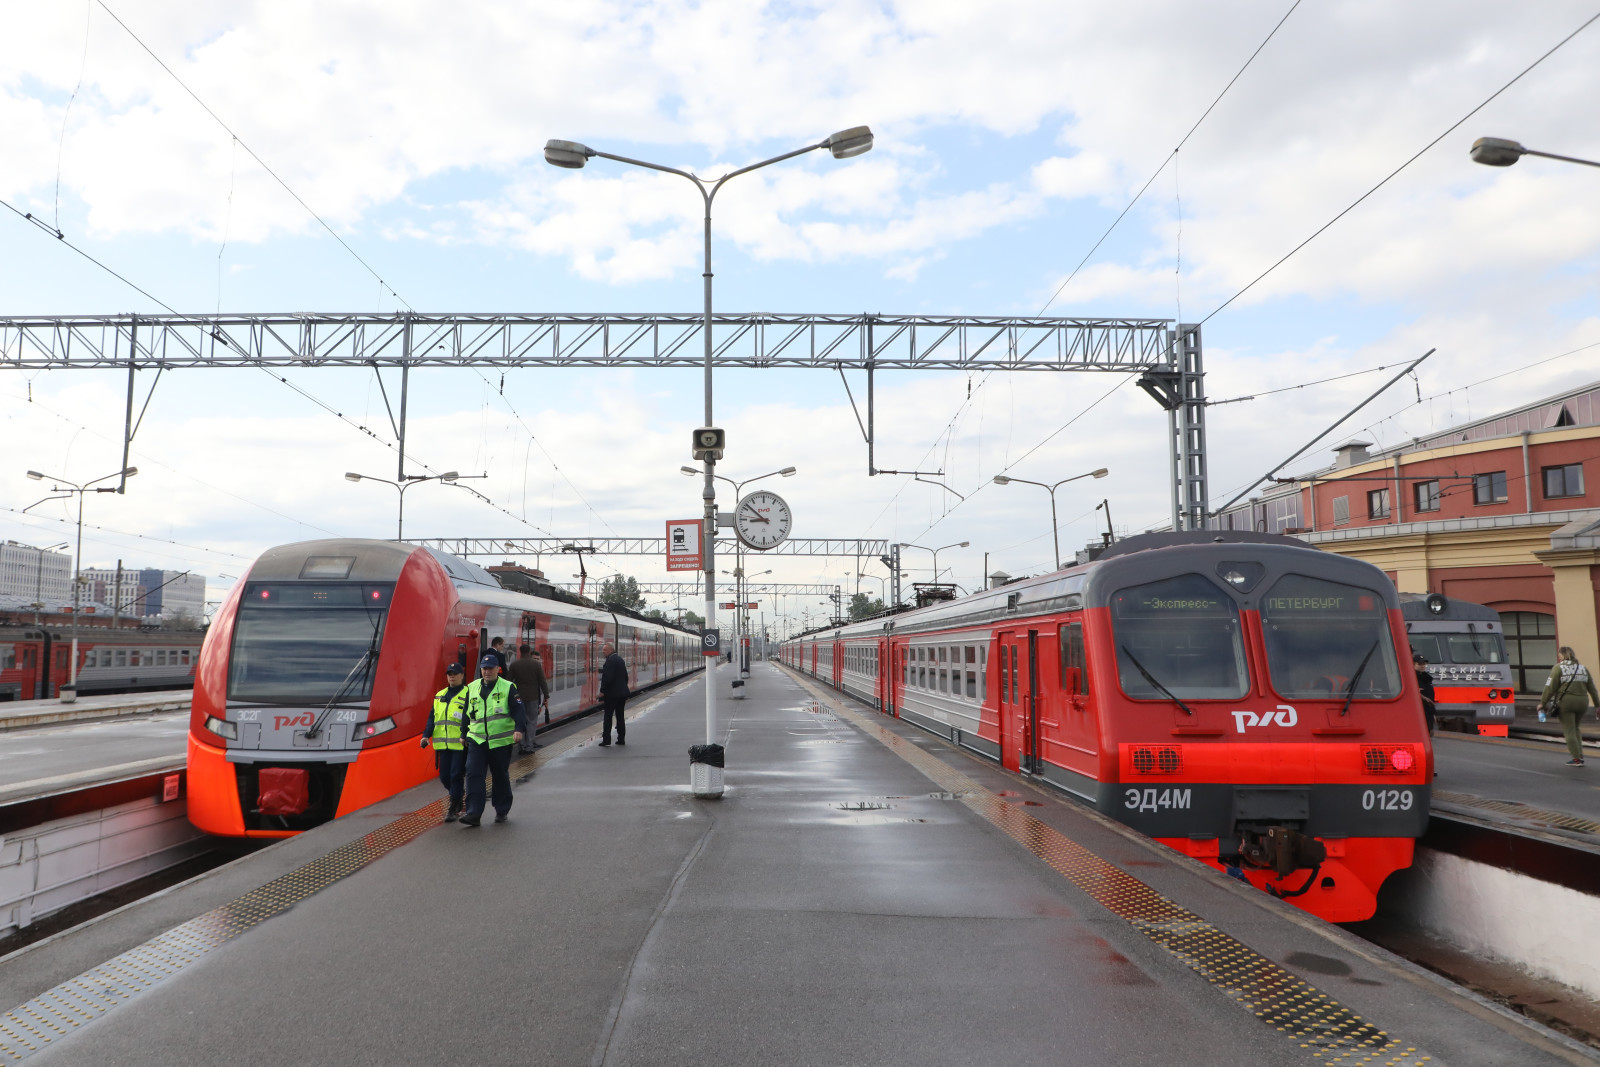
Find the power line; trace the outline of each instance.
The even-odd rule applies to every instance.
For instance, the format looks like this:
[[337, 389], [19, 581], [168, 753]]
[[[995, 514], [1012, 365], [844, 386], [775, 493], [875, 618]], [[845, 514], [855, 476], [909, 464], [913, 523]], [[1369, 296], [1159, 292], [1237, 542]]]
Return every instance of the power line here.
[[78, 254], [150, 300], [174, 315], [180, 314], [175, 309], [136, 284], [120, 273], [66, 239], [62, 231], [38, 218], [31, 213], [23, 211], [0, 198], [0, 205], [32, 224]]
[[1107, 238], [1176, 156], [1185, 144], [1262, 51], [1300, 4], [1301, 0], [1296, 0], [1202, 114], [1122, 211], [1040, 309], [1038, 314], [1042, 315], [1080, 271]]
[[1335, 224], [1449, 135], [1600, 18], [1600, 12], [1597, 12], [1492, 94], [1429, 142], [1421, 149], [1260, 274], [1200, 321], [1201, 326], [1226, 308], [1302, 249]]
[[1387, 369], [1394, 365], [1379, 365], [1379, 366], [1329, 377], [1299, 384], [1261, 391], [1248, 395], [1219, 400], [1206, 400], [1208, 407], [1247, 401], [1284, 392], [1297, 390], [1368, 374]]
[[298, 203], [371, 275], [398, 300], [409, 308], [410, 304], [303, 199], [178, 76], [103, 0], [95, 0], [160, 67], [211, 117]]
[[[249, 562], [250, 558], [227, 551], [134, 532], [118, 530], [85, 522], [84, 527], [104, 534], [172, 545], [214, 555], [225, 556], [232, 559]], [[42, 521], [76, 526], [76, 519], [59, 519], [46, 516], [29, 516], [25, 519], [15, 519], [9, 520], [23, 526], [36, 526], [36, 522], [28, 521], [36, 518]], [[17, 516], [24, 515], [22, 509], [0, 506], [1, 511]]]

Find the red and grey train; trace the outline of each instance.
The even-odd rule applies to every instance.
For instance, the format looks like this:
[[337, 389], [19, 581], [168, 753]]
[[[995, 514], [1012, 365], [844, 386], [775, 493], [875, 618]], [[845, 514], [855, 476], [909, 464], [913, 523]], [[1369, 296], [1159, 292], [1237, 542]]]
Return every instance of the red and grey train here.
[[1515, 704], [1511, 670], [1499, 614], [1493, 608], [1445, 597], [1440, 593], [1420, 594], [1401, 593], [1400, 602], [1411, 650], [1424, 655], [1435, 687], [1435, 712], [1440, 724], [1480, 735], [1506, 737], [1514, 722]]
[[345, 539], [292, 544], [268, 550], [249, 568], [216, 615], [199, 657], [188, 743], [188, 814], [195, 826], [217, 835], [253, 837], [285, 837], [398, 793], [434, 776], [433, 754], [417, 745], [448, 662], [474, 663], [496, 635], [511, 648], [531, 644], [541, 657], [552, 687], [548, 722], [560, 722], [596, 706], [601, 645], [611, 640], [628, 663], [631, 689], [639, 690], [702, 668], [697, 636], [669, 625], [503, 589], [484, 568], [432, 549], [386, 541]]
[[1332, 922], [1359, 921], [1375, 914], [1377, 892], [1389, 874], [1409, 865], [1428, 818], [1433, 761], [1398, 595], [1383, 572], [1364, 562], [1324, 552], [1289, 537], [1234, 531], [1140, 535], [1116, 544], [1092, 563], [929, 607], [803, 636], [784, 645], [782, 661], [949, 740], [1070, 793], [1180, 852], [1225, 870]]
[[[82, 695], [182, 689], [192, 686], [204, 632], [200, 630], [182, 630], [96, 627], [91, 625], [80, 630], [77, 690]], [[71, 632], [56, 620], [44, 625], [0, 619], [0, 702], [54, 698], [70, 682]]]

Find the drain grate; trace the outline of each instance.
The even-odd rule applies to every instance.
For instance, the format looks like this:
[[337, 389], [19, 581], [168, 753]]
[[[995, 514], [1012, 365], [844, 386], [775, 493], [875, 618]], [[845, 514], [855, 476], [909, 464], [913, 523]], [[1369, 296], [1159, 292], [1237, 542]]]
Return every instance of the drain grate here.
[[1013, 804], [983, 789], [978, 783], [865, 716], [834, 702], [832, 710], [899, 755], [946, 791], [1027, 848], [1082, 891], [1156, 943], [1266, 1023], [1300, 1044], [1321, 1065], [1381, 1064], [1385, 1067], [1419, 1067], [1433, 1058], [1365, 1020], [1323, 992], [1274, 963]]
[[[13, 1063], [24, 1059], [150, 989], [245, 932], [368, 865], [442, 822], [448, 799], [441, 798], [160, 935], [45, 992], [0, 1017], [0, 1063]], [[543, 763], [586, 742], [596, 732], [591, 728], [513, 761], [510, 772], [513, 780], [534, 772]]]
[[1600, 823], [1580, 816], [1536, 808], [1519, 801], [1487, 799], [1470, 794], [1435, 790], [1432, 794], [1433, 801], [1493, 812], [1540, 825], [1586, 834], [1600, 834]]

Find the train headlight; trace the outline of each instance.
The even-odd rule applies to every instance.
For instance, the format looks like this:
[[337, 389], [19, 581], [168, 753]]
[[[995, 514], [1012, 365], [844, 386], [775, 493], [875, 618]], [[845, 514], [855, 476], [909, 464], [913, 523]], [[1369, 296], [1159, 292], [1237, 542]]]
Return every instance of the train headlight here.
[[394, 730], [396, 724], [391, 716], [383, 719], [357, 724], [354, 729], [353, 736], [354, 740], [366, 740]]
[[204, 727], [209, 731], [220, 737], [231, 740], [238, 740], [238, 729], [237, 724], [208, 715], [204, 721]]

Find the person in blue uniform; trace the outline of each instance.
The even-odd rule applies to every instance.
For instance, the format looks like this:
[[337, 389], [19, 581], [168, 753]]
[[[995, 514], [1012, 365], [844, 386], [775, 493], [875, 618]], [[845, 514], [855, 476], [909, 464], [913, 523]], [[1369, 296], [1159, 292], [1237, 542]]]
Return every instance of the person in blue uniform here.
[[464, 826], [475, 827], [480, 824], [486, 802], [485, 772], [493, 773], [492, 802], [496, 812], [495, 823], [506, 822], [512, 802], [509, 766], [516, 747], [528, 734], [526, 710], [515, 686], [500, 675], [499, 660], [487, 653], [479, 662], [481, 679], [467, 687], [466, 727], [465, 812], [460, 821]]
[[444, 822], [454, 822], [462, 815], [464, 801], [464, 777], [466, 762], [464, 723], [468, 696], [466, 690], [463, 665], [457, 661], [446, 668], [447, 686], [436, 694], [431, 715], [424, 729], [420, 742], [421, 747], [433, 747], [441, 784], [446, 788], [450, 800]]

